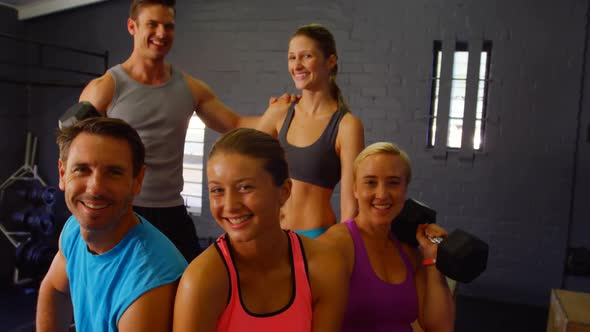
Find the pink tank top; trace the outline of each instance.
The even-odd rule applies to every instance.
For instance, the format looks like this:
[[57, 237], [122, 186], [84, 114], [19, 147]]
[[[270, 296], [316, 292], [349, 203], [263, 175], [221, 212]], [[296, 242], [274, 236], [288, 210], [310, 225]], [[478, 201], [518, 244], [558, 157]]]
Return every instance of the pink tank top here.
[[222, 257], [228, 270], [230, 278], [230, 296], [228, 304], [217, 322], [216, 331], [276, 331], [292, 332], [299, 331], [311, 331], [312, 319], [312, 296], [307, 274], [307, 266], [304, 252], [300, 240], [294, 232], [287, 231], [289, 238], [289, 249], [292, 265], [292, 271], [293, 293], [289, 302], [285, 307], [272, 313], [260, 314], [250, 313], [243, 305], [239, 288], [238, 274], [234, 264], [226, 233], [218, 238], [215, 245]]

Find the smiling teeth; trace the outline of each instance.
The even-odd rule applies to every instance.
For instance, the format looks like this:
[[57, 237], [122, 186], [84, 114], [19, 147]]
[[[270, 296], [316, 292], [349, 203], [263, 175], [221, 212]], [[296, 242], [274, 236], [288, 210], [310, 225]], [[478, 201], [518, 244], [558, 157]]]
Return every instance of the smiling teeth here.
[[90, 202], [81, 202], [83, 205], [91, 209], [97, 210], [102, 209], [108, 206], [108, 204], [101, 204], [103, 205], [88, 203]]
[[234, 224], [238, 224], [244, 221], [245, 221], [251, 217], [252, 216], [243, 216], [245, 217], [235, 218], [226, 218], [230, 223]]
[[374, 204], [376, 205], [372, 205], [376, 208], [380, 210], [384, 210], [390, 208], [391, 206], [391, 204], [383, 205], [378, 205]]

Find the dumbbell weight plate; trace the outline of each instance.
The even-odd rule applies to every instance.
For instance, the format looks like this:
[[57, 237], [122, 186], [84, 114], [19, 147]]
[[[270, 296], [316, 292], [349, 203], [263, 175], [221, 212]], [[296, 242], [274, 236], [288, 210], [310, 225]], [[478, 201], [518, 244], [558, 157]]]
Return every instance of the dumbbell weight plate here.
[[70, 107], [59, 119], [58, 124], [60, 129], [70, 126], [74, 124], [79, 121], [89, 118], [102, 116], [95, 108], [90, 102], [83, 101], [75, 104]]
[[487, 244], [475, 236], [459, 229], [457, 229], [440, 243], [437, 252], [436, 266], [438, 270], [446, 276], [454, 280], [464, 283], [468, 283], [472, 281], [485, 271], [487, 264], [489, 248]]

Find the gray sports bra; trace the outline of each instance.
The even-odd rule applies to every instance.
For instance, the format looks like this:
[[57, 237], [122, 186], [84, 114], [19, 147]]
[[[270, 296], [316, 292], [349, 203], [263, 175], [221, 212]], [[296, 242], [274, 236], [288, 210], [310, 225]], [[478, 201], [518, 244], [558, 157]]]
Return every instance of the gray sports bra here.
[[294, 146], [288, 143], [286, 137], [295, 112], [295, 102], [290, 107], [284, 122], [279, 133], [278, 138], [285, 151], [289, 167], [289, 173], [291, 178], [333, 190], [336, 185], [340, 180], [341, 176], [341, 168], [340, 159], [335, 149], [335, 144], [340, 121], [348, 111], [341, 108], [334, 112], [328, 124], [319, 138], [311, 145], [304, 147], [300, 147]]

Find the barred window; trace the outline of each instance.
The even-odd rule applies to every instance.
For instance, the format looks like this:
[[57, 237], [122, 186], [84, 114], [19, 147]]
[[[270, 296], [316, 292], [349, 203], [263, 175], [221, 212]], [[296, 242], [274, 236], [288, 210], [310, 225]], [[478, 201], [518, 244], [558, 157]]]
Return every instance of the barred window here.
[[[441, 75], [441, 70], [443, 58], [442, 41], [435, 41], [433, 51], [431, 97], [430, 117], [428, 135], [428, 147], [434, 147], [436, 143], [437, 122], [440, 122], [440, 99], [441, 84], [450, 83], [450, 102], [448, 112], [448, 125], [446, 139], [446, 147], [452, 149], [461, 149], [465, 116], [466, 112], [475, 112], [475, 119], [472, 143], [473, 150], [481, 150], [485, 128], [486, 106], [492, 45], [491, 41], [483, 41], [481, 52], [471, 53], [479, 56], [479, 61], [477, 81], [468, 81], [468, 67], [470, 59], [469, 45], [465, 42], [455, 42], [454, 52], [449, 54], [452, 58], [452, 75], [446, 78]], [[468, 84], [477, 83], [477, 100], [475, 104], [475, 110], [466, 108], [466, 93]]]
[[189, 213], [199, 215], [202, 210], [203, 171], [204, 151], [204, 143], [205, 125], [194, 113], [190, 120], [185, 142], [183, 168], [184, 186], [181, 195], [183, 196], [185, 204]]

